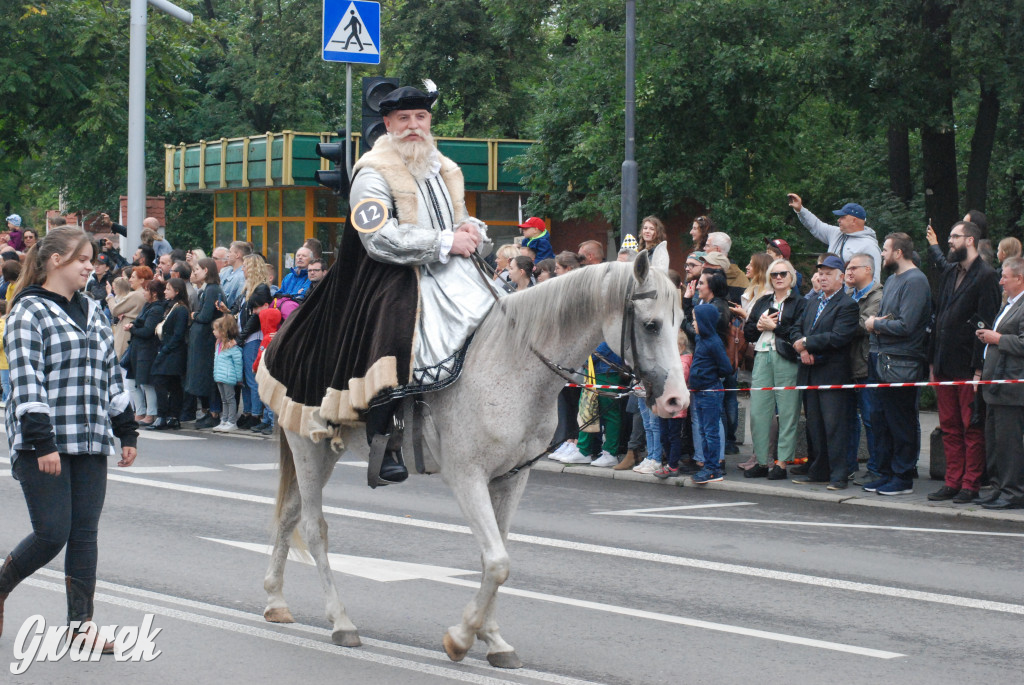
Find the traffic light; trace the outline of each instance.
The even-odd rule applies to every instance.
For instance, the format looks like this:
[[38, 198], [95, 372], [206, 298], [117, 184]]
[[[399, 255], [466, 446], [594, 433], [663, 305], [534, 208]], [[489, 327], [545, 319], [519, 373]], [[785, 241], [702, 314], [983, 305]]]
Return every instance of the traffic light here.
[[[349, 181], [345, 164], [345, 142], [335, 143], [321, 143], [316, 144], [315, 151], [318, 156], [331, 162], [333, 166], [330, 170], [316, 170], [314, 176], [317, 183], [333, 190], [335, 195], [347, 194], [349, 187]], [[339, 133], [344, 140], [344, 132]]]
[[386, 128], [379, 110], [380, 103], [383, 98], [398, 87], [399, 82], [397, 78], [381, 77], [362, 77], [362, 133], [361, 154], [372, 148], [376, 140], [386, 132]]

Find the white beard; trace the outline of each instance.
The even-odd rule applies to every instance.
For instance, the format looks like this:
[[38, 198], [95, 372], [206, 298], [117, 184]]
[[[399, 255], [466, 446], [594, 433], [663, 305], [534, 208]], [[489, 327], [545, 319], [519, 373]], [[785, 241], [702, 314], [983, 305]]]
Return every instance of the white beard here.
[[389, 133], [393, 148], [399, 155], [414, 178], [421, 181], [426, 179], [435, 174], [438, 164], [439, 153], [434, 145], [433, 137], [429, 132], [415, 131], [421, 136], [421, 140], [406, 140], [405, 136], [401, 137]]

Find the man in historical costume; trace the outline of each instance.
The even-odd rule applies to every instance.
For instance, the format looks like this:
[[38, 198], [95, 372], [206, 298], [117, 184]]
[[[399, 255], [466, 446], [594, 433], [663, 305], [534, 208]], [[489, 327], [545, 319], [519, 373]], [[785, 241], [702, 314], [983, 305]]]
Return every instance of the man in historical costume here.
[[289, 317], [264, 356], [258, 375], [261, 398], [274, 410], [282, 427], [318, 440], [333, 435], [339, 425], [365, 421], [373, 466], [375, 452], [383, 451], [378, 480], [371, 467], [370, 485], [402, 482], [409, 474], [401, 458], [399, 441], [388, 440], [394, 429], [394, 412], [401, 397], [445, 388], [459, 377], [468, 341], [495, 301], [491, 284], [479, 273], [470, 257], [476, 252], [484, 256], [491, 246], [483, 223], [466, 215], [463, 175], [456, 164], [436, 151], [430, 131], [432, 105], [438, 95], [403, 86], [387, 95], [379, 106], [388, 132], [356, 163], [350, 193], [350, 209], [337, 262], [300, 308]]

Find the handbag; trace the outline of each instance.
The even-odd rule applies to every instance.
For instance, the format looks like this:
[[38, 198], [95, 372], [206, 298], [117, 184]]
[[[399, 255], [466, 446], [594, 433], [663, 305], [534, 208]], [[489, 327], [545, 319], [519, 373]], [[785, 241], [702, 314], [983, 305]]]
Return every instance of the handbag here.
[[[598, 394], [592, 390], [585, 387], [581, 393], [577, 421], [581, 431], [589, 433], [600, 433]], [[590, 385], [596, 384], [596, 376], [592, 357], [589, 357], [588, 363], [586, 383]]]
[[125, 350], [125, 351], [121, 356], [119, 360], [119, 365], [127, 371], [131, 369], [131, 358], [132, 344], [130, 341], [128, 345]]
[[880, 381], [886, 383], [910, 383], [922, 380], [924, 363], [915, 358], [901, 355], [879, 352], [877, 356], [877, 370]]
[[743, 333], [743, 320], [738, 317], [733, 317], [730, 321], [730, 326], [726, 351], [731, 364], [734, 371], [743, 369], [748, 370], [752, 370], [753, 366], [753, 360], [754, 348], [750, 346]]

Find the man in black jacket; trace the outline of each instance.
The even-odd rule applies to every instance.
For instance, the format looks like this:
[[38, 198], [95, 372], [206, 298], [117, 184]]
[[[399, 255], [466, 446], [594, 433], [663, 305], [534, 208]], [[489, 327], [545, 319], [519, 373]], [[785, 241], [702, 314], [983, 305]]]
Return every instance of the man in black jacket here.
[[[1000, 307], [999, 277], [993, 268], [979, 258], [977, 246], [982, 234], [980, 228], [971, 222], [959, 221], [949, 230], [949, 254], [943, 259], [938, 245], [931, 245], [928, 250], [933, 262], [943, 268], [935, 309], [930, 351], [931, 379], [937, 381], [980, 379], [982, 374], [984, 346], [974, 334], [980, 328], [991, 328]], [[984, 424], [976, 400], [978, 395], [976, 386], [939, 386], [936, 390], [946, 463], [945, 485], [927, 496], [932, 501], [950, 500], [959, 504], [968, 504], [978, 495], [980, 480], [985, 468]]]
[[[843, 289], [845, 265], [840, 258], [830, 254], [817, 266], [821, 291], [819, 295], [810, 299], [801, 319], [794, 324], [790, 334], [794, 349], [800, 354], [801, 369], [798, 377], [800, 385], [826, 385], [850, 383], [852, 378], [850, 350], [859, 322], [859, 306]], [[849, 406], [853, 399], [851, 390], [811, 390], [804, 393], [808, 436], [814, 459], [809, 465], [807, 475], [792, 479], [796, 483], [827, 483], [828, 490], [841, 490], [847, 488], [849, 472], [846, 457]]]

